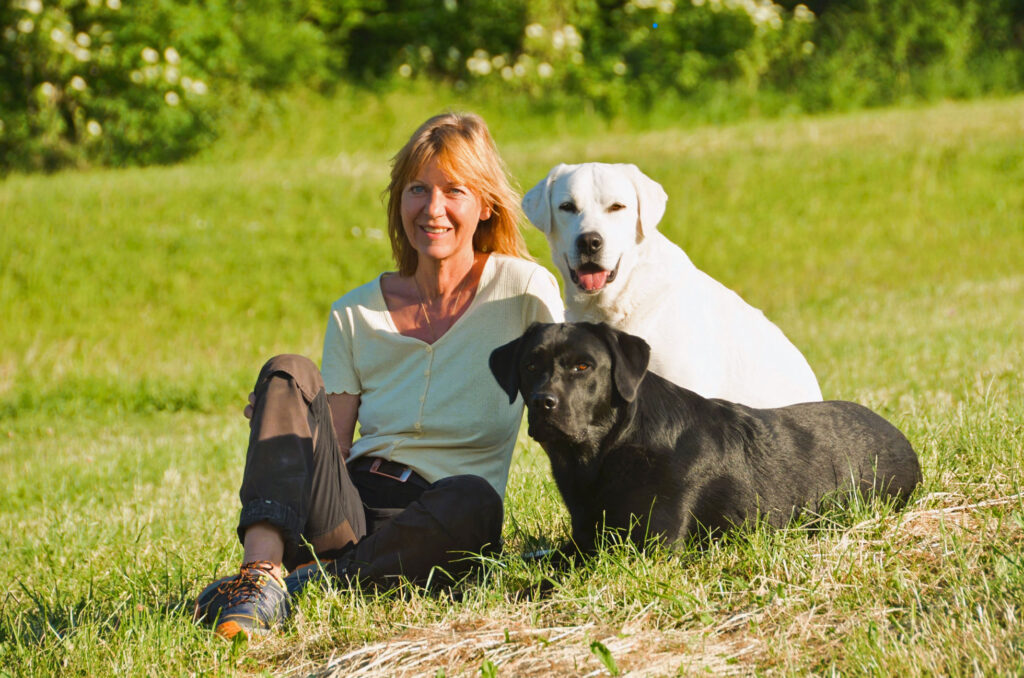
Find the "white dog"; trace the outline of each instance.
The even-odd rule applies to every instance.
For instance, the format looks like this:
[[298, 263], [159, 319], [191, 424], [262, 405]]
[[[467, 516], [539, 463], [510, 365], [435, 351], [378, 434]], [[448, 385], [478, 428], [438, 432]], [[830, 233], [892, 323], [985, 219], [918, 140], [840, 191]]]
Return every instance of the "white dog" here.
[[704, 396], [722, 398], [762, 409], [822, 399], [816, 377], [802, 354], [771, 321], [729, 289], [695, 267], [684, 252], [655, 229], [665, 211], [667, 196], [662, 187], [631, 164], [588, 163], [577, 165], [558, 165], [523, 197], [523, 209], [531, 222], [547, 236], [553, 259], [564, 277], [567, 320], [601, 322], [643, 338], [652, 346], [650, 370]]

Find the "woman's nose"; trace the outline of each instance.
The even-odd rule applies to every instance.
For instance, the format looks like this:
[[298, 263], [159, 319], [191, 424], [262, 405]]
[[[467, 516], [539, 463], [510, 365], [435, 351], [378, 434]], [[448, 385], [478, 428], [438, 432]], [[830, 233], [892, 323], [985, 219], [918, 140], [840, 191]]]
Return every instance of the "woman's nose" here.
[[430, 193], [429, 199], [426, 208], [428, 216], [433, 217], [441, 217], [445, 215], [446, 211], [444, 201], [444, 195], [441, 189], [435, 187]]

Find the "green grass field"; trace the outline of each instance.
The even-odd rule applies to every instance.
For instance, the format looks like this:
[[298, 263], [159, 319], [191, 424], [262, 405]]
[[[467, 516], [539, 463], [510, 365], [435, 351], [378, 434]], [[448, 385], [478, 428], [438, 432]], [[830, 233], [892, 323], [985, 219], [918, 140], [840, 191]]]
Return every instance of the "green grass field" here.
[[[586, 565], [567, 572], [518, 558], [527, 547], [564, 537], [567, 520], [542, 451], [524, 437], [517, 452], [506, 503], [506, 552], [455, 591], [366, 595], [343, 589], [307, 595], [284, 630], [247, 648], [226, 643], [190, 623], [191, 600], [208, 581], [235, 568], [241, 552], [233, 533], [247, 428], [240, 411], [262, 360], [277, 352], [299, 352], [318, 359], [329, 303], [390, 264], [380, 197], [389, 158], [423, 117], [445, 107], [437, 98], [397, 95], [381, 100], [303, 102], [276, 127], [240, 132], [185, 166], [7, 177], [0, 186], [0, 553], [0, 675], [201, 675], [476, 676], [764, 674], [915, 675], [1021, 675], [1024, 659], [1024, 98], [685, 129], [561, 116], [554, 121], [483, 107], [513, 174], [528, 189], [557, 161], [632, 161], [663, 185], [671, 198], [661, 228], [702, 268], [762, 309], [804, 350], [828, 398], [856, 399], [903, 428], [922, 458], [925, 482], [905, 512], [863, 505], [831, 515], [832, 527], [812, 538], [799, 529], [734, 535], [702, 553], [642, 553], [614, 543]], [[545, 264], [550, 259], [542, 236], [528, 228], [530, 248]]]

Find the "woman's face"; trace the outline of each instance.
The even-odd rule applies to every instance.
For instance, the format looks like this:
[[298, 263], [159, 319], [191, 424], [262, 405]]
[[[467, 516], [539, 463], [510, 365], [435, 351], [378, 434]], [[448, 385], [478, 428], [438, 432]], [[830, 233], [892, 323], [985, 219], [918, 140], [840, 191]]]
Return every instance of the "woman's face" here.
[[425, 257], [437, 260], [443, 260], [457, 254], [471, 253], [473, 249], [473, 237], [479, 222], [490, 217], [490, 207], [483, 204], [479, 196], [468, 187], [452, 180], [442, 171], [434, 159], [423, 166], [417, 175], [404, 187], [401, 199], [401, 218], [405, 234], [421, 260]]

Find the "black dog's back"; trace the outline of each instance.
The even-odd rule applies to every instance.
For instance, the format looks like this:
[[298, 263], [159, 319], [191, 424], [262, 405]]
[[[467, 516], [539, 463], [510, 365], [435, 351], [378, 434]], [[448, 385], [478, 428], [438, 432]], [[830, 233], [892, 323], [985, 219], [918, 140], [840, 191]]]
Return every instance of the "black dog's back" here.
[[781, 525], [790, 519], [794, 507], [817, 509], [822, 498], [855, 490], [865, 497], [876, 496], [892, 500], [898, 505], [903, 505], [922, 478], [917, 456], [908, 440], [896, 427], [866, 407], [846, 400], [807, 403], [767, 410], [747, 410], [765, 425], [758, 439], [747, 444], [744, 449], [751, 484], [756, 488], [763, 512], [771, 511], [770, 522]]
[[772, 409], [757, 409], [718, 399], [706, 399], [649, 371], [639, 386], [632, 415], [636, 424], [634, 442], [661, 460], [656, 483], [660, 502], [677, 503], [675, 516], [654, 526], [672, 542], [759, 520], [780, 528], [805, 509], [817, 512], [823, 499], [842, 501], [853, 491], [864, 497], [880, 497], [902, 506], [922, 478], [917, 456], [906, 437], [888, 421], [857, 403], [842, 401], [813, 402]]

